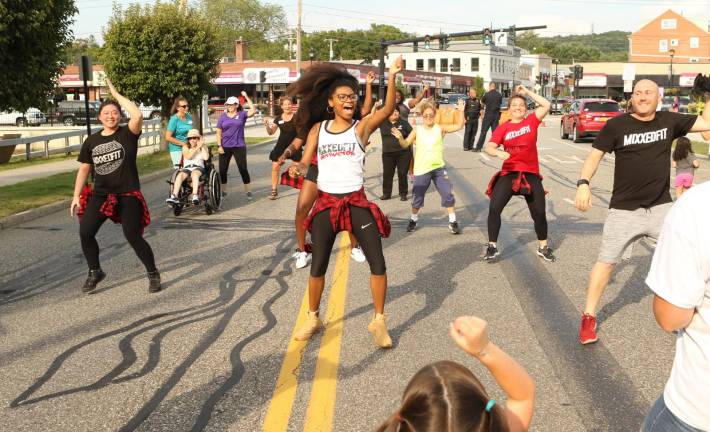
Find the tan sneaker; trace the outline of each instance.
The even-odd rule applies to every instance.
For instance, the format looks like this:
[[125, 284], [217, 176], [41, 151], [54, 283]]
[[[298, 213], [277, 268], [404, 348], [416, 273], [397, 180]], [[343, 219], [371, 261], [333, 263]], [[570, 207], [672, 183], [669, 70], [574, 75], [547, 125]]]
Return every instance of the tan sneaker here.
[[392, 341], [388, 333], [385, 323], [384, 315], [375, 313], [375, 316], [369, 324], [368, 327], [368, 331], [372, 334], [375, 344], [382, 348], [390, 348], [392, 345]]
[[323, 328], [323, 324], [319, 317], [317, 312], [308, 311], [308, 315], [306, 320], [303, 325], [299, 328], [294, 337], [297, 341], [304, 341], [308, 340], [317, 332], [322, 328]]

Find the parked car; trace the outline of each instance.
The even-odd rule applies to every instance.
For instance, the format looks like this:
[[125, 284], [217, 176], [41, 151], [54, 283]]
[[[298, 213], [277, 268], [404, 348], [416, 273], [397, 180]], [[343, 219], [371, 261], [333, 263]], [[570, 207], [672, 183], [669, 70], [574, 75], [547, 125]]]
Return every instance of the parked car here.
[[560, 98], [555, 98], [557, 99], [552, 99], [550, 100], [551, 106], [550, 113], [553, 114], [561, 114], [564, 106], [570, 102], [566, 99]]
[[24, 114], [17, 111], [0, 112], [0, 124], [5, 125], [14, 125], [20, 127], [31, 125], [34, 126], [38, 126], [46, 122], [46, 117], [38, 108], [29, 108]]
[[449, 104], [453, 105], [457, 103], [459, 99], [466, 99], [467, 95], [463, 94], [453, 93], [449, 93], [445, 94], [442, 94], [435, 98], [436, 103], [440, 105], [449, 105]]
[[563, 140], [569, 138], [578, 143], [585, 137], [596, 136], [609, 119], [624, 114], [616, 101], [609, 99], [582, 99], [574, 100], [571, 104], [564, 106], [560, 126], [560, 136]]
[[[660, 108], [661, 111], [671, 111], [675, 102], [675, 96], [664, 96], [661, 101]], [[682, 113], [688, 113], [688, 105], [690, 102], [690, 98], [687, 96], [678, 96], [678, 108], [677, 112]]]
[[[66, 126], [85, 125], [87, 122], [86, 116], [85, 101], [62, 101], [58, 102], [55, 115], [58, 122]], [[88, 112], [90, 124], [101, 124], [98, 120], [98, 109], [101, 103], [100, 101], [89, 101], [89, 112]], [[128, 118], [122, 109], [122, 114], [121, 123], [127, 122]]]

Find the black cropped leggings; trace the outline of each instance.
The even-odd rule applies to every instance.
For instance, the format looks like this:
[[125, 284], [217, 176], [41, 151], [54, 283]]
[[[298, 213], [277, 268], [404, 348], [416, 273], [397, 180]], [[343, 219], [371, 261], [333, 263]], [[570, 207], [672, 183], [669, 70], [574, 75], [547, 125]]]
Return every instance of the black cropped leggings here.
[[[136, 197], [130, 196], [119, 196], [117, 209], [121, 217], [124, 236], [135, 252], [145, 267], [147, 271], [151, 272], [156, 270], [154, 255], [150, 246], [142, 236], [141, 229], [141, 220], [143, 209], [142, 205]], [[86, 211], [80, 223], [80, 234], [82, 249], [87, 261], [90, 270], [100, 269], [99, 252], [99, 246], [95, 237], [107, 217], [98, 211], [107, 198], [104, 196], [93, 195], [87, 206]]]
[[[488, 234], [490, 242], [497, 242], [498, 235], [501, 227], [501, 215], [503, 210], [513, 195], [512, 184], [519, 174], [517, 171], [498, 178], [493, 189], [489, 207], [488, 224]], [[548, 233], [548, 226], [546, 216], [545, 191], [543, 187], [541, 177], [526, 172], [525, 176], [531, 187], [531, 193], [524, 196], [534, 223], [535, 230], [538, 240], [546, 240]]]
[[[385, 261], [383, 253], [381, 238], [376, 222], [370, 210], [360, 207], [350, 206], [351, 221], [353, 233], [362, 249], [370, 267], [371, 275], [384, 275], [386, 271]], [[315, 277], [324, 276], [327, 270], [331, 253], [337, 233], [333, 230], [329, 214], [331, 209], [327, 209], [316, 214], [312, 222], [311, 238], [313, 250], [310, 276]]]
[[226, 184], [227, 180], [228, 168], [232, 157], [234, 157], [241, 177], [244, 184], [250, 184], [250, 176], [247, 167], [247, 162], [246, 147], [223, 147], [224, 153], [219, 155], [219, 173], [222, 184]]

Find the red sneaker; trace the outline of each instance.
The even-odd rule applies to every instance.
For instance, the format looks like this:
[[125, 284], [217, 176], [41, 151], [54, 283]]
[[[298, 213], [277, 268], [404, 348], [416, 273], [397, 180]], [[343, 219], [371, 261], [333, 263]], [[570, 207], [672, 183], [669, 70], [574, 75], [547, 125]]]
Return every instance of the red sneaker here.
[[589, 314], [585, 313], [582, 316], [579, 333], [579, 340], [581, 344], [587, 344], [596, 342], [598, 339], [596, 332], [596, 328], [597, 326], [595, 317]]

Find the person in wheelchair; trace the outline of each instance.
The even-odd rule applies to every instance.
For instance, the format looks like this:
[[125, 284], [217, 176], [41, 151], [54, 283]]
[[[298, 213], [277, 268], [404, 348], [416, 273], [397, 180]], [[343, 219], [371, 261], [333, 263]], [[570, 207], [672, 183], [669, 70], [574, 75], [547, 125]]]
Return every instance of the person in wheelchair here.
[[187, 135], [187, 143], [183, 148], [182, 153], [183, 163], [175, 179], [172, 191], [170, 197], [165, 201], [172, 206], [180, 204], [178, 197], [183, 183], [186, 179], [190, 178], [192, 187], [192, 203], [197, 206], [200, 202], [199, 191], [200, 177], [206, 173], [205, 164], [210, 158], [209, 152], [204, 144], [204, 140], [197, 129], [191, 129]]

